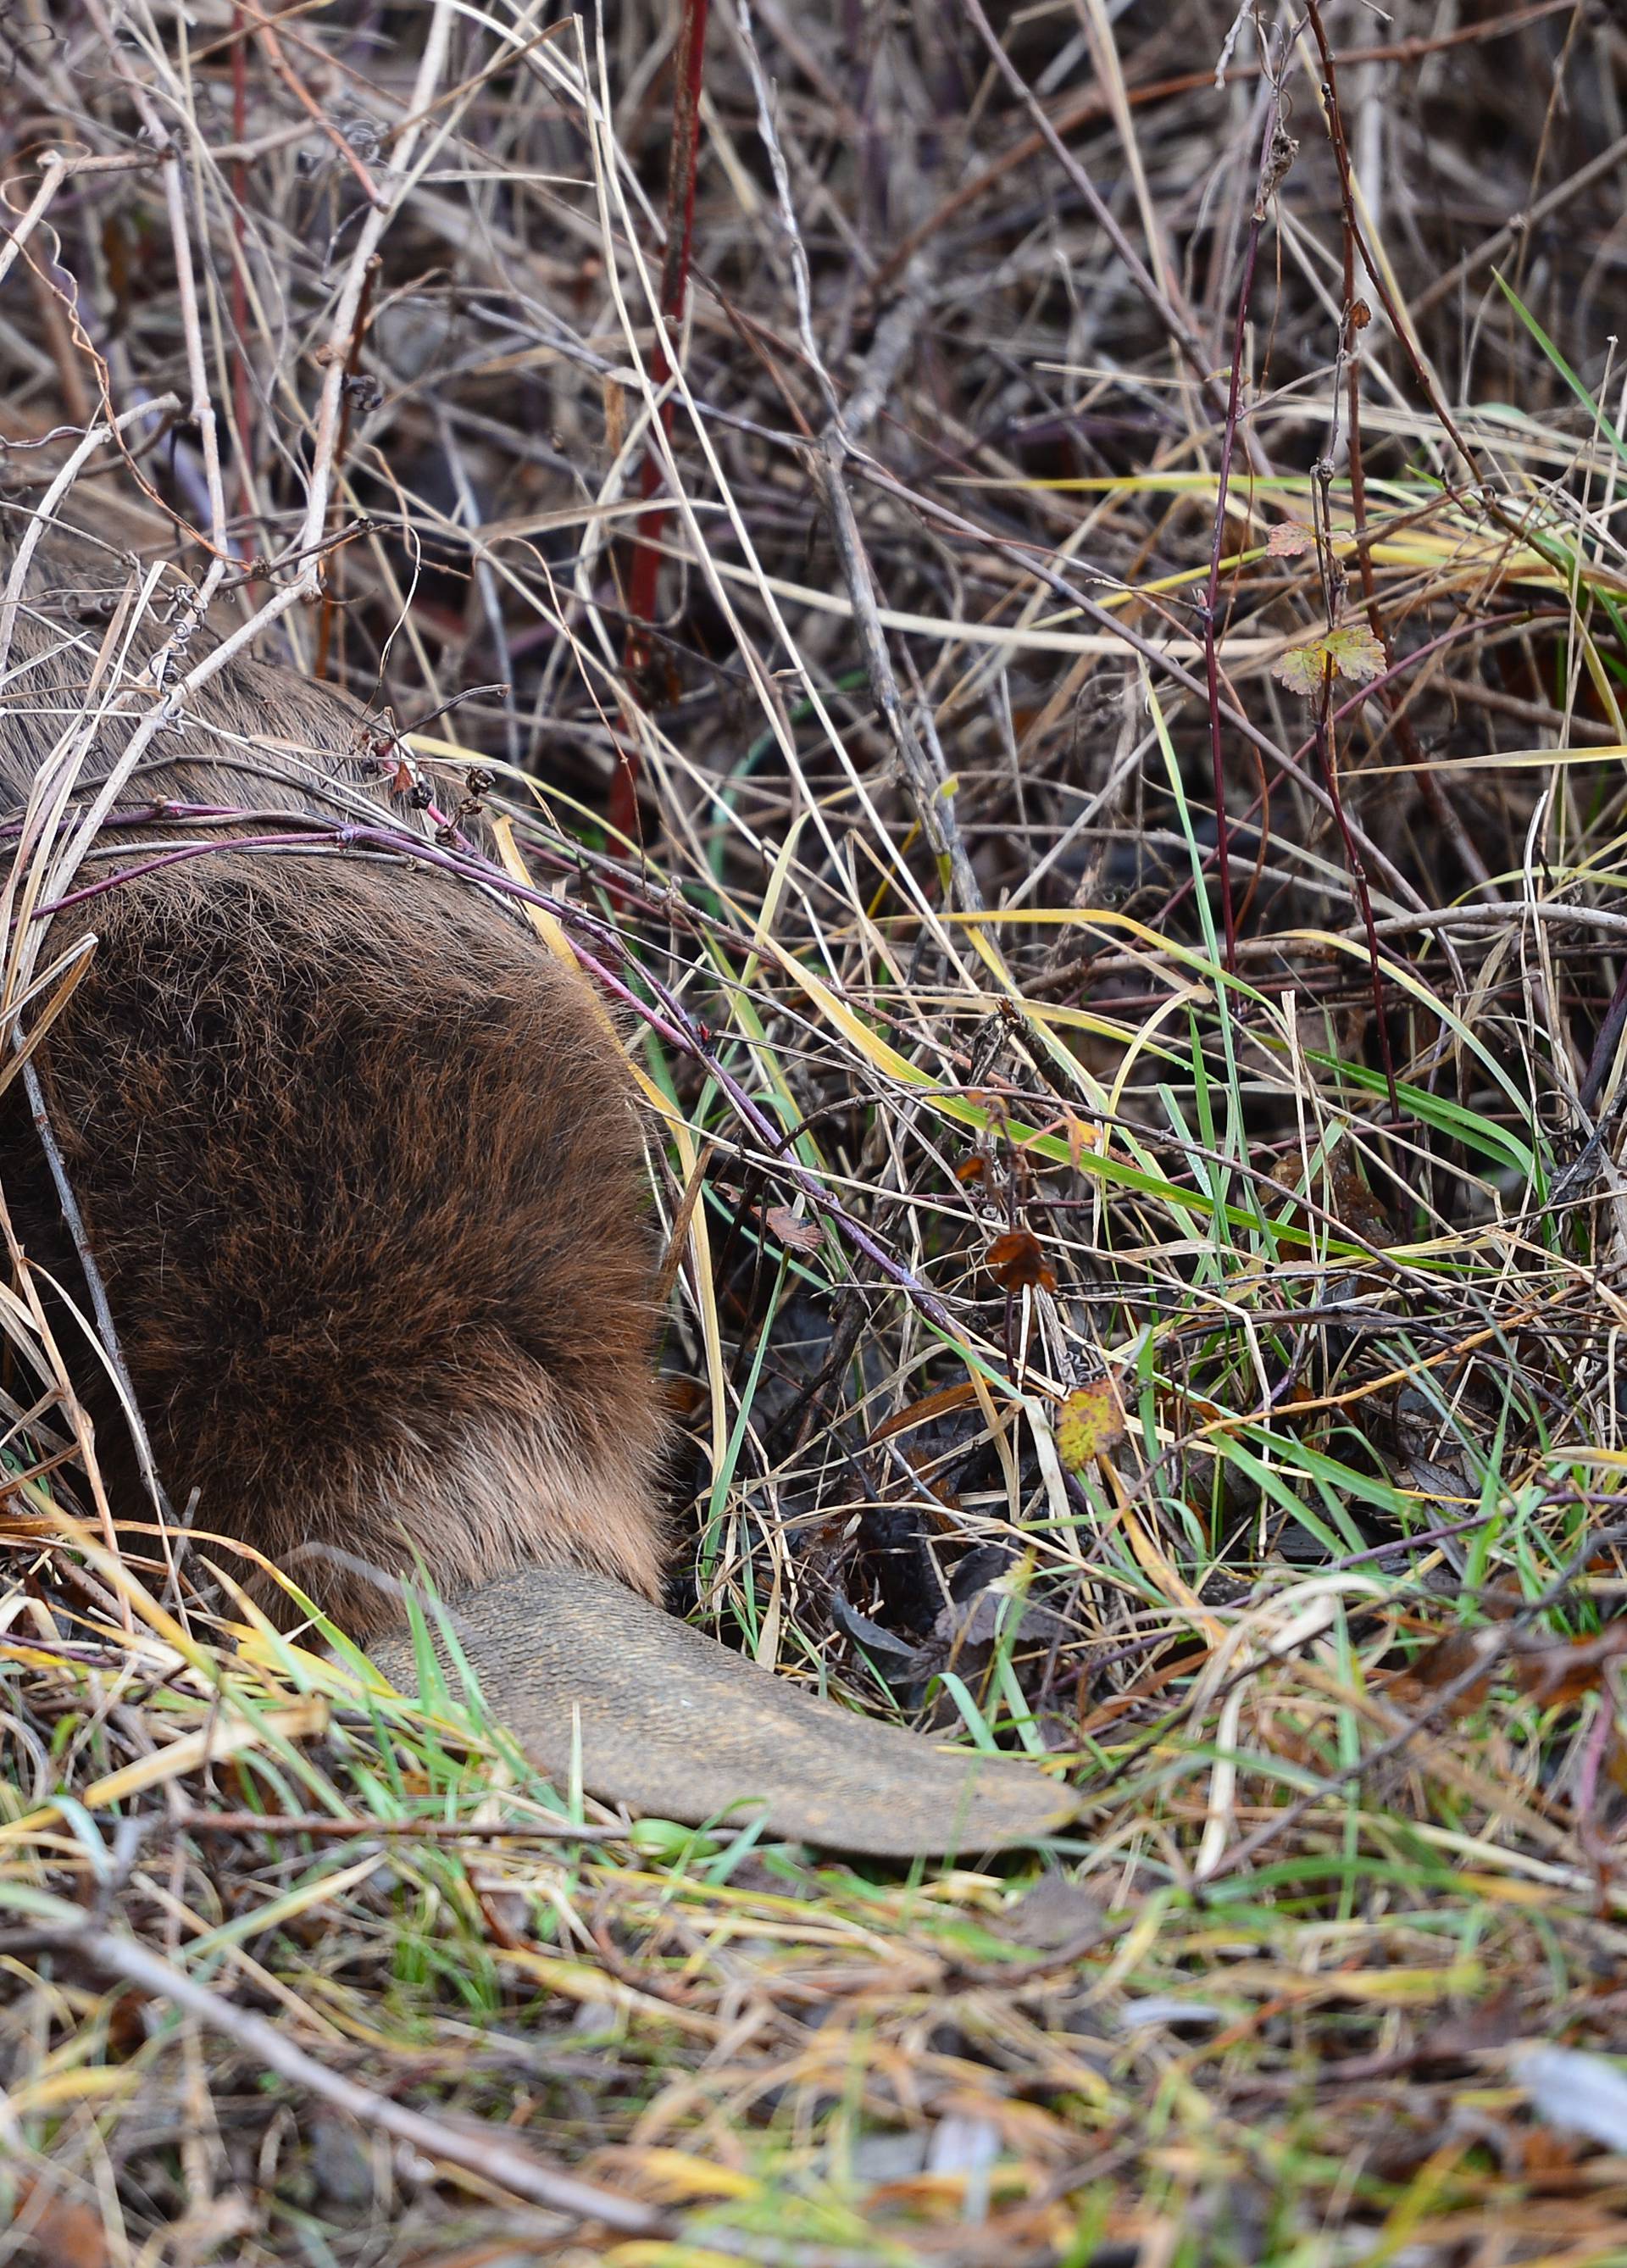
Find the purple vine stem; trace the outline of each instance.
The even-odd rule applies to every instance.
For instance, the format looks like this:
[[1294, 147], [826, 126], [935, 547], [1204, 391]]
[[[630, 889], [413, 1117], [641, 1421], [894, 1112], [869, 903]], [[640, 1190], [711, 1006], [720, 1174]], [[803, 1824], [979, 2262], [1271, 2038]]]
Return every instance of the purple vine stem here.
[[[33, 909], [33, 920], [51, 918], [156, 872], [223, 850], [275, 856], [342, 856], [359, 850], [411, 858], [435, 869], [545, 909], [563, 924], [585, 930], [600, 947], [620, 955], [621, 944], [614, 927], [512, 876], [474, 850], [453, 850], [387, 827], [342, 821], [331, 827], [320, 822], [306, 835], [261, 835], [179, 845], [139, 860]], [[786, 1138], [707, 1047], [684, 1005], [652, 970], [641, 972], [659, 1006], [640, 998], [597, 957], [572, 938], [572, 949], [585, 971], [669, 1044], [697, 1062], [715, 1081], [755, 1139], [777, 1157], [782, 1168], [830, 1220], [846, 1242], [910, 1299], [918, 1312], [959, 1343], [961, 1334], [946, 1305], [828, 1195], [815, 1174], [786, 1153]], [[157, 816], [175, 821], [221, 819], [234, 815], [218, 807], [166, 804], [157, 807]]]

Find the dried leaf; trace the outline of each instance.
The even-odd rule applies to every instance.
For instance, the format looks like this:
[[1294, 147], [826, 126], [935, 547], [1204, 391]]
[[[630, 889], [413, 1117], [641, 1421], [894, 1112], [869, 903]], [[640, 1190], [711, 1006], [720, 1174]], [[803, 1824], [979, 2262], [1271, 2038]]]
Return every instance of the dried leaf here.
[[1296, 556], [1314, 549], [1316, 538], [1314, 530], [1304, 523], [1290, 518], [1277, 523], [1270, 531], [1267, 549], [1269, 556], [1282, 557]]
[[1456, 1629], [1421, 1653], [1410, 1670], [1390, 1682], [1390, 1695], [1398, 1699], [1440, 1691], [1481, 1663], [1483, 1671], [1454, 1705], [1467, 1714], [1483, 1704], [1494, 1681], [1503, 1681], [1539, 1705], [1549, 1709], [1571, 1706], [1593, 1691], [1602, 1690], [1607, 1669], [1627, 1652], [1627, 1617], [1617, 1617], [1599, 1632], [1574, 1638], [1520, 1637], [1504, 1631]]
[[607, 459], [613, 460], [621, 450], [625, 436], [627, 422], [626, 394], [620, 383], [607, 376], [602, 381], [602, 402], [605, 423], [605, 448]]
[[963, 1381], [917, 1397], [881, 1422], [869, 1436], [868, 1446], [872, 1447], [902, 1432], [976, 1402], [976, 1389], [968, 1382]]
[[823, 1241], [818, 1225], [783, 1205], [774, 1205], [768, 1208], [763, 1215], [766, 1226], [788, 1251], [806, 1255], [819, 1252]]
[[1071, 1112], [1064, 1110], [1063, 1119], [1071, 1166], [1076, 1173], [1081, 1171], [1086, 1155], [1105, 1148], [1104, 1129], [1089, 1127]]
[[1014, 1293], [1027, 1288], [1041, 1288], [1054, 1293], [1057, 1281], [1036, 1237], [1027, 1229], [1009, 1231], [995, 1240], [989, 1248], [986, 1260], [991, 1273], [1005, 1291]]
[[24, 2173], [18, 2181], [13, 2235], [32, 2235], [36, 2257], [58, 2268], [105, 2268], [110, 2257], [102, 2215], [93, 2205], [49, 2191], [44, 2183]]
[[674, 1421], [681, 1423], [696, 1418], [707, 1406], [708, 1398], [705, 1388], [698, 1379], [670, 1374], [661, 1379], [659, 1391], [662, 1406]]
[[858, 1610], [838, 1589], [834, 1592], [830, 1601], [832, 1618], [837, 1628], [865, 1651], [883, 1678], [904, 1680], [916, 1673], [923, 1651], [914, 1640], [902, 1638]]
[[1510, 1981], [1486, 1999], [1421, 2025], [1415, 2054], [1419, 2064], [1461, 2062], [1501, 2048], [1521, 2030], [1521, 1997], [1516, 1985]]
[[1105, 1376], [1074, 1389], [1062, 1402], [1054, 1430], [1059, 1457], [1066, 1469], [1079, 1473], [1125, 1438], [1124, 1413], [1113, 1381]]
[[1351, 1229], [1371, 1245], [1384, 1246], [1394, 1241], [1393, 1232], [1380, 1200], [1358, 1172], [1343, 1165], [1333, 1167], [1329, 1178], [1329, 1204], [1341, 1224]]
[[1575, 2171], [1581, 2147], [1580, 2138], [1540, 2127], [1521, 2135], [1517, 2161], [1528, 2182], [1547, 2189], [1562, 2183], [1568, 2187], [1575, 2186]]
[[1551, 1707], [1572, 1705], [1587, 1693], [1602, 1689], [1605, 1670], [1627, 1650], [1627, 1618], [1615, 1618], [1601, 1631], [1572, 1639], [1543, 1638], [1514, 1643], [1507, 1670], [1518, 1690], [1542, 1705]]
[[1028, 1640], [1063, 1639], [1068, 1633], [1061, 1619], [1032, 1602], [1016, 1602], [997, 1580], [990, 1580], [975, 1592], [953, 1600], [934, 1616], [932, 1637], [951, 1650], [953, 1658], [963, 1668], [1004, 1634], [1012, 1638], [1020, 1634]]
[[1407, 1701], [1451, 1686], [1480, 1664], [1481, 1674], [1456, 1697], [1454, 1705], [1458, 1713], [1469, 1714], [1484, 1701], [1494, 1677], [1500, 1673], [1500, 1640], [1493, 1631], [1460, 1628], [1453, 1631], [1425, 1650], [1409, 1669], [1395, 1677], [1388, 1687], [1392, 1700]]

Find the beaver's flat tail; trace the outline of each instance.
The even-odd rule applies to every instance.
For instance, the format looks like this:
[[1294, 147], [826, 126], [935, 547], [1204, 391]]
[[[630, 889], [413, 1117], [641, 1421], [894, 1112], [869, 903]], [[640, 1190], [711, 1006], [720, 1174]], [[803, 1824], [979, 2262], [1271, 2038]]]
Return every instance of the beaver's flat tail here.
[[[583, 1787], [600, 1800], [695, 1826], [725, 1815], [742, 1823], [762, 1812], [769, 1836], [887, 1859], [980, 1853], [1054, 1834], [1078, 1809], [1071, 1793], [1030, 1764], [948, 1750], [910, 1731], [879, 1724], [806, 1692], [693, 1631], [610, 1579], [576, 1568], [531, 1567], [490, 1582], [444, 1608], [492, 1713], [512, 1732], [531, 1760], [560, 1786], [568, 1782], [578, 1724]], [[411, 1642], [394, 1633], [372, 1644], [372, 1659], [404, 1691], [417, 1687]]]

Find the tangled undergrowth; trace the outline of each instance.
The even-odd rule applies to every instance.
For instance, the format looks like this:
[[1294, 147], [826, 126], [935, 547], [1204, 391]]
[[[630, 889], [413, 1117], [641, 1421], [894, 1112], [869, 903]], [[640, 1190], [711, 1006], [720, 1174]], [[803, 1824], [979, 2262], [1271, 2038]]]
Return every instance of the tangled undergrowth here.
[[[1619, 349], [1627, 32], [1609, 4], [1230, 13], [1222, 4], [649, 8], [23, 0], [0, 15], [10, 240], [0, 251], [6, 508], [74, 511], [200, 585], [167, 689], [243, 629], [375, 706], [375, 758], [403, 800], [494, 810], [539, 917], [622, 1003], [671, 1256], [668, 1366], [686, 1433], [675, 1607], [772, 1667], [872, 1710], [1053, 1758], [1085, 1799], [1078, 1828], [1034, 1858], [898, 1880], [716, 1834], [611, 1821], [528, 1774], [470, 1693], [395, 1703], [249, 1622], [194, 1555], [177, 1589], [139, 1528], [104, 1535], [24, 1263], [8, 1297], [4, 1825], [0, 1827], [0, 2251], [55, 2262], [702, 2263], [1573, 2264], [1627, 2258], [1623, 1493], [1623, 1174], [1627, 387]], [[12, 936], [4, 1015], [26, 1023]]]

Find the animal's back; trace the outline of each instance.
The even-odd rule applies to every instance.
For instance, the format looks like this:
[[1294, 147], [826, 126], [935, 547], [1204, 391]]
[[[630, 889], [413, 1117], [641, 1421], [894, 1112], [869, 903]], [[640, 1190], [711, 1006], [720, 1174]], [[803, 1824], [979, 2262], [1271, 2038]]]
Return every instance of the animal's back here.
[[[411, 1566], [407, 1535], [438, 1584], [454, 1589], [533, 1560], [593, 1565], [653, 1594], [662, 1558], [654, 1484], [659, 1436], [638, 1130], [625, 1067], [584, 985], [478, 887], [418, 864], [326, 849], [214, 850], [128, 880], [56, 920], [52, 947], [92, 927], [99, 939], [89, 969], [40, 1052], [40, 1079], [165, 1481], [178, 1506], [196, 1491], [195, 1522], [247, 1540], [363, 1635], [400, 1613], [386, 1576]], [[359, 710], [285, 670], [245, 659], [208, 683], [120, 800], [279, 809], [331, 821], [357, 812]], [[120, 564], [58, 549], [31, 584], [75, 594], [18, 615], [0, 717], [0, 806], [14, 814], [85, 694], [107, 613], [84, 602], [87, 581], [119, 594], [129, 578]], [[17, 1080], [0, 1104], [0, 1176], [22, 1245], [83, 1305], [83, 1281]], [[116, 1472], [128, 1470], [123, 1421], [95, 1366], [85, 1366], [99, 1450]], [[163, 826], [132, 833], [114, 866], [141, 865]], [[105, 725], [88, 773], [104, 774], [128, 727]], [[134, 666], [166, 634], [154, 621], [134, 641]]]
[[[335, 850], [225, 850], [137, 873], [153, 836], [135, 832], [119, 886], [55, 917], [54, 946], [94, 926], [99, 946], [40, 1052], [40, 1081], [163, 1475], [180, 1503], [197, 1490], [196, 1523], [248, 1541], [364, 1638], [401, 1617], [394, 1574], [422, 1556], [490, 1705], [542, 1768], [605, 1798], [692, 1822], [750, 1800], [770, 1831], [889, 1856], [989, 1846], [1052, 1832], [1072, 1801], [1027, 1766], [953, 1754], [814, 1698], [664, 1617], [620, 1586], [654, 1596], [663, 1559], [652, 1482], [659, 1446], [637, 1127], [618, 1049], [582, 985], [479, 888], [415, 863]], [[237, 662], [213, 679], [126, 799], [247, 806], [330, 820], [357, 803], [357, 711], [340, 698], [262, 665]], [[107, 617], [20, 617], [0, 707], [0, 813], [15, 813], [83, 697]], [[0, 1100], [0, 1180], [27, 1253], [77, 1297], [79, 1267], [17, 1079]], [[125, 1468], [122, 1501], [136, 1503], [121, 1418], [95, 1364], [79, 1361], [103, 1456]], [[385, 1637], [374, 1661], [410, 1684], [411, 1648]], [[104, 725], [92, 773], [117, 756], [129, 725]], [[135, 664], [161, 633], [142, 628]]]

